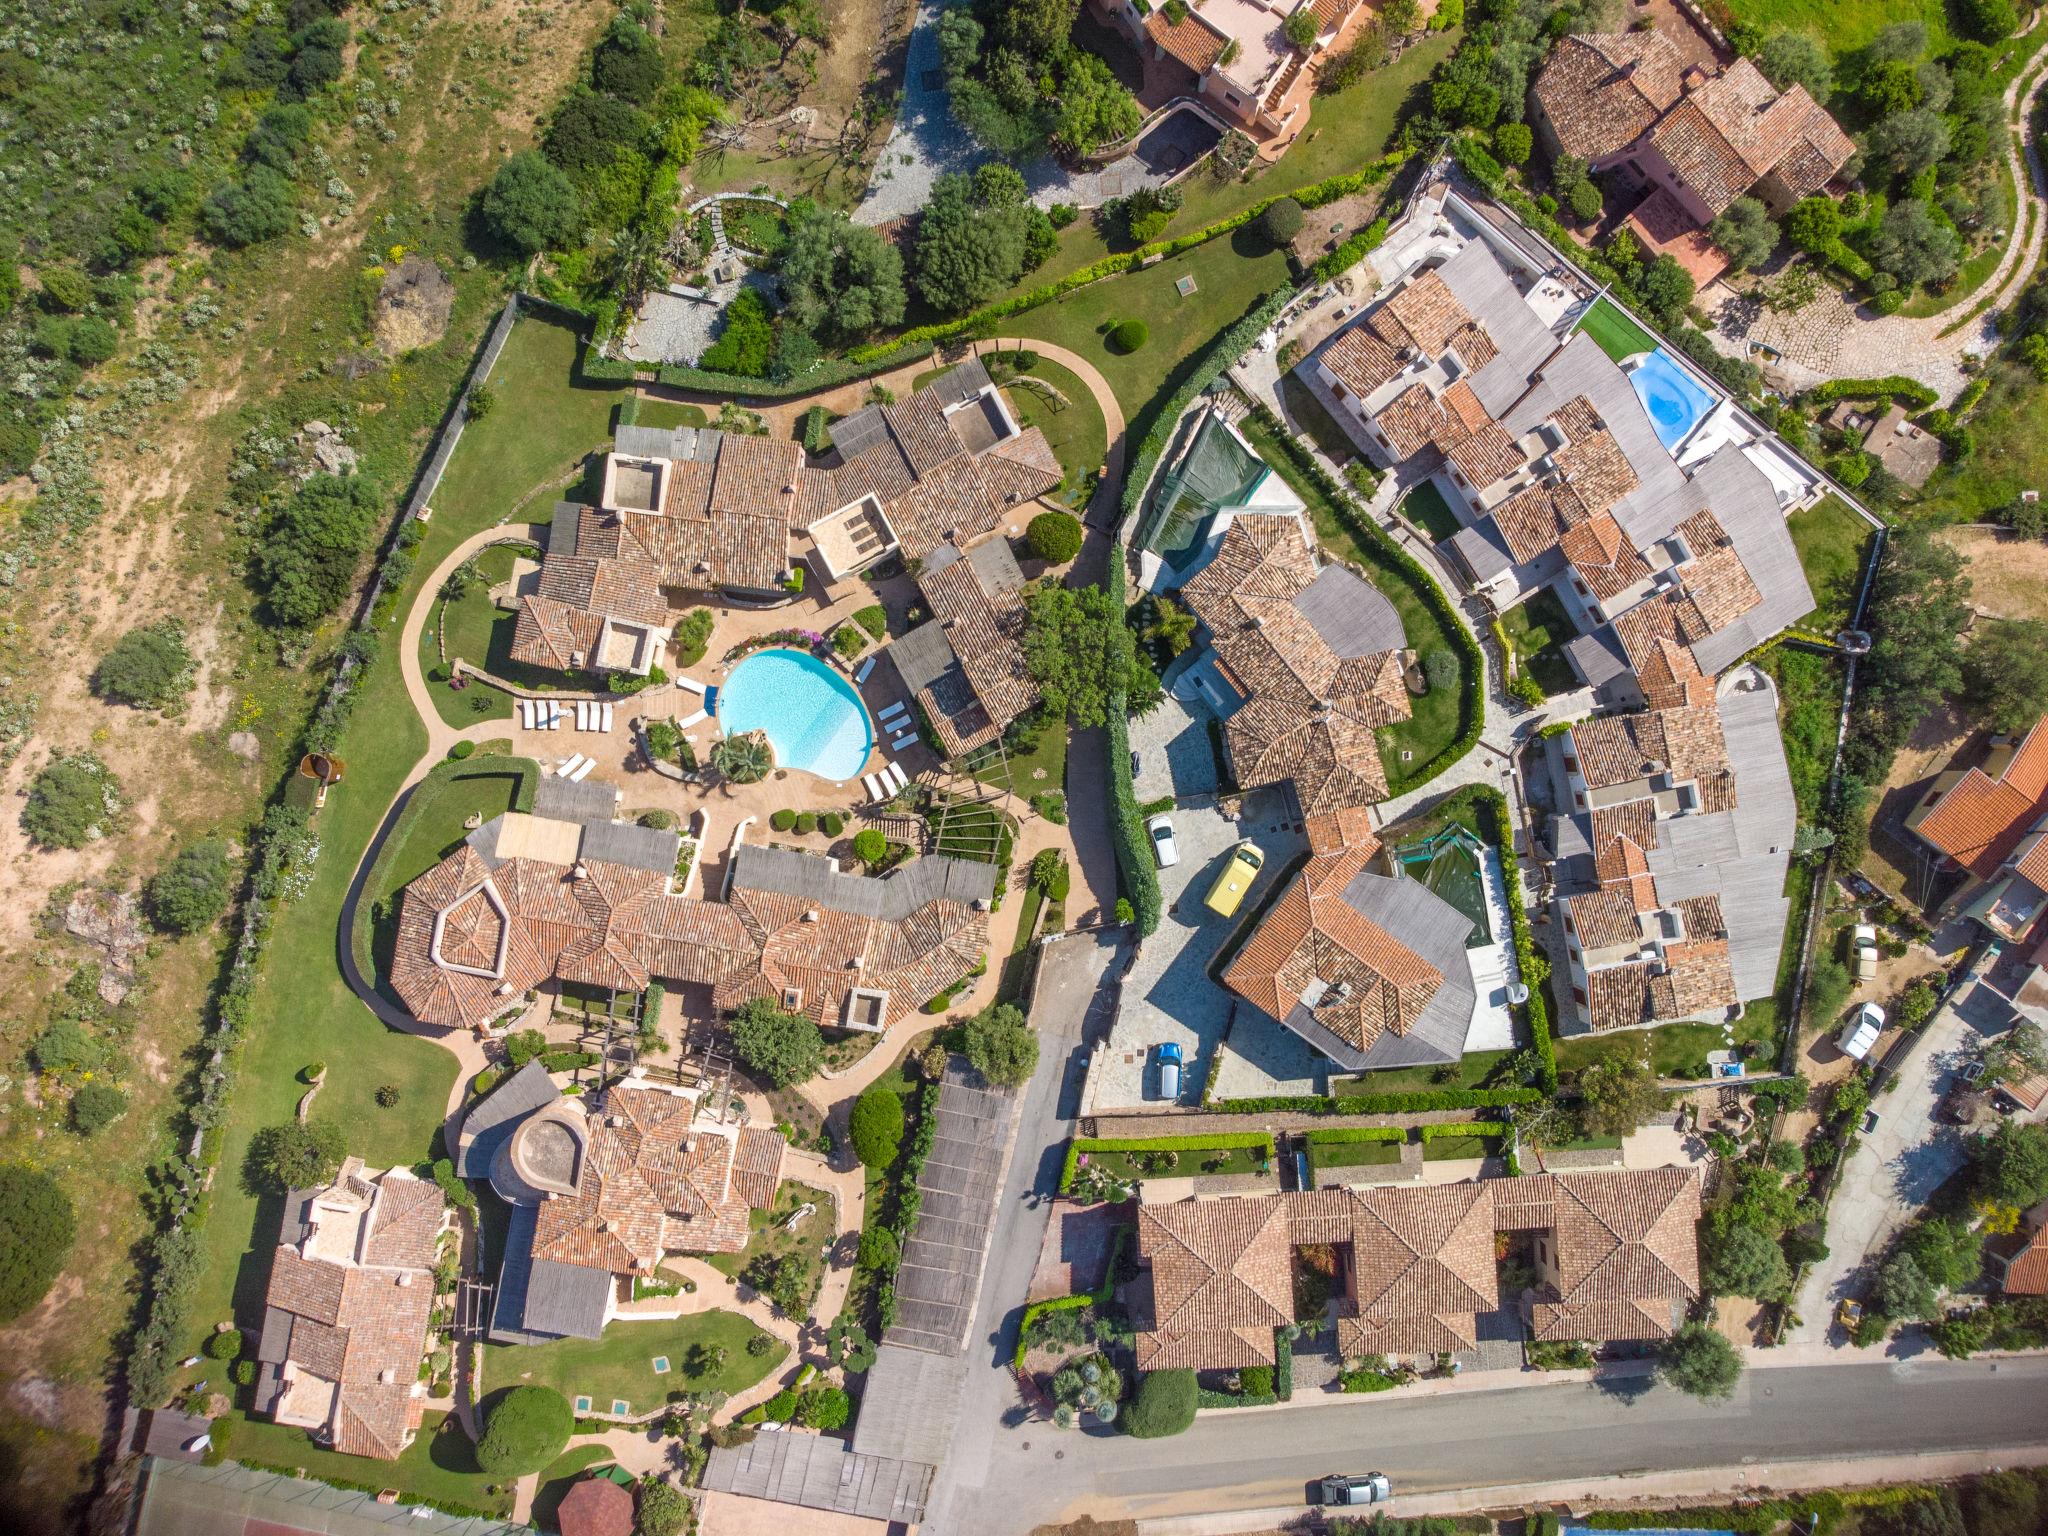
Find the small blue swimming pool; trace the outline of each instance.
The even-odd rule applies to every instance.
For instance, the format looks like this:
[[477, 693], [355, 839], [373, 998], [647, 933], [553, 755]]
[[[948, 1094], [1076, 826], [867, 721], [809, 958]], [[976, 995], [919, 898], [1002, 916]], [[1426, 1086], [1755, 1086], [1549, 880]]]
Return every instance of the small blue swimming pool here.
[[1673, 452], [1699, 423], [1711, 413], [1716, 398], [1696, 382], [1662, 347], [1650, 352], [1628, 377], [1664, 448]]
[[799, 769], [844, 783], [859, 776], [875, 740], [867, 712], [851, 683], [825, 662], [807, 652], [790, 649], [766, 649], [746, 657], [734, 667], [718, 691], [716, 713], [721, 732], [730, 735], [762, 730], [772, 745], [778, 766]]

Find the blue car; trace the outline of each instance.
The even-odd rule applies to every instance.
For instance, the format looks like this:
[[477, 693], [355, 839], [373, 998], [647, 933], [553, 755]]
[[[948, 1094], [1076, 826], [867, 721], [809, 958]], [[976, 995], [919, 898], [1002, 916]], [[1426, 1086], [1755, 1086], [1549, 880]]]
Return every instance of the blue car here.
[[1183, 1060], [1182, 1049], [1178, 1043], [1168, 1042], [1159, 1044], [1156, 1049], [1159, 1074], [1160, 1096], [1170, 1102], [1177, 1101], [1180, 1095], [1181, 1075]]

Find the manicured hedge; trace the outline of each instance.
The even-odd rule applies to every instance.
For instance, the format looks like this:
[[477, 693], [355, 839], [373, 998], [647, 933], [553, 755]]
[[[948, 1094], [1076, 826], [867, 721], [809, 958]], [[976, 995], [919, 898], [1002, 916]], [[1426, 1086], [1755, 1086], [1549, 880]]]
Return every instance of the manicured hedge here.
[[[1141, 938], [1155, 932], [1162, 917], [1163, 901], [1152, 847], [1144, 831], [1131, 770], [1127, 705], [1121, 695], [1109, 699], [1106, 726], [1114, 850], [1124, 891], [1130, 901]], [[1108, 588], [1117, 604], [1123, 603], [1126, 580], [1124, 549], [1120, 541], [1112, 547], [1109, 563]]]
[[1499, 851], [1518, 973], [1530, 996], [1522, 1007], [1533, 1047], [1540, 1058], [1540, 1087], [1547, 1092], [1554, 1092], [1559, 1079], [1553, 1034], [1542, 984], [1551, 972], [1548, 959], [1536, 948], [1528, 924], [1518, 862], [1514, 855], [1512, 826], [1506, 797], [1488, 785], [1475, 786], [1477, 802], [1484, 808], [1490, 824], [1485, 830]]
[[1843, 398], [1872, 399], [1882, 394], [1905, 402], [1914, 409], [1925, 409], [1933, 405], [1938, 398], [1937, 392], [1916, 380], [1903, 376], [1894, 375], [1878, 378], [1863, 379], [1843, 378], [1827, 380], [1810, 391], [1805, 398], [1812, 404], [1826, 404]]
[[1501, 1121], [1474, 1121], [1424, 1125], [1419, 1128], [1423, 1142], [1439, 1139], [1461, 1137], [1497, 1137], [1505, 1134], [1506, 1126]]
[[1269, 1158], [1275, 1155], [1273, 1139], [1269, 1134], [1226, 1132], [1192, 1136], [1112, 1139], [1076, 1137], [1070, 1144], [1066, 1154], [1058, 1187], [1060, 1194], [1068, 1191], [1076, 1174], [1080, 1154], [1094, 1152], [1124, 1154], [1153, 1151], [1212, 1151], [1251, 1148], [1263, 1149]]
[[1373, 1143], [1404, 1143], [1408, 1139], [1409, 1129], [1405, 1127], [1335, 1127], [1310, 1131], [1305, 1139], [1312, 1148], [1316, 1146]]
[[1313, 264], [1309, 271], [1310, 279], [1317, 282], [1327, 282], [1340, 275], [1368, 255], [1382, 243], [1389, 227], [1387, 219], [1383, 216], [1348, 238]]
[[1388, 1114], [1493, 1107], [1534, 1102], [1547, 1095], [1535, 1088], [1508, 1089], [1448, 1089], [1366, 1094], [1346, 1097], [1292, 1096], [1216, 1099], [1204, 1106], [1214, 1112], [1232, 1114], [1289, 1113], [1326, 1114]]
[[1476, 745], [1484, 724], [1483, 694], [1487, 669], [1483, 651], [1450, 598], [1415, 558], [1366, 512], [1350, 489], [1331, 477], [1269, 408], [1257, 401], [1250, 412], [1273, 434], [1298, 472], [1321, 491], [1352, 538], [1397, 569], [1432, 610], [1453, 646], [1459, 650], [1469, 689], [1460, 693], [1461, 730], [1453, 744], [1403, 781], [1403, 789], [1425, 782], [1464, 756]]
[[1261, 303], [1218, 336], [1200, 356], [1183, 384], [1155, 413], [1135, 455], [1125, 464], [1125, 478], [1120, 500], [1120, 518], [1126, 521], [1139, 510], [1146, 488], [1185, 410], [1233, 362], [1247, 350], [1292, 296], [1292, 290], [1283, 286], [1265, 297]]

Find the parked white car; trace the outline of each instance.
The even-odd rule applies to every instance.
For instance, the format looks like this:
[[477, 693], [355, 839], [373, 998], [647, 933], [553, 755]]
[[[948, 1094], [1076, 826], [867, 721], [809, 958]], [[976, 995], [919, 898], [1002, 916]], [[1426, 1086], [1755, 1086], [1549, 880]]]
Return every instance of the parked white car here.
[[1163, 812], [1148, 819], [1146, 828], [1152, 842], [1160, 868], [1169, 868], [1179, 863], [1179, 855], [1170, 816]]
[[1853, 1060], [1860, 1062], [1866, 1059], [1883, 1031], [1886, 1021], [1884, 1010], [1876, 1004], [1866, 1002], [1859, 1007], [1842, 1029], [1836, 1040], [1838, 1048]]

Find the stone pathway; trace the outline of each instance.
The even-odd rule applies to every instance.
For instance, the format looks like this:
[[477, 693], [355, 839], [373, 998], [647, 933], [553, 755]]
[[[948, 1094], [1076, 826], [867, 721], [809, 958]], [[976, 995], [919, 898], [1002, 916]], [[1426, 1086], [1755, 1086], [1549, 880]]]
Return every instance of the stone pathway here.
[[[2013, 135], [2006, 151], [2019, 196], [2007, 249], [1994, 273], [1974, 294], [1946, 310], [1927, 317], [1876, 317], [1849, 303], [1838, 288], [1824, 280], [1818, 297], [1795, 313], [1777, 314], [1764, 309], [1759, 301], [1732, 291], [1715, 312], [1717, 328], [1707, 334], [1717, 350], [1745, 361], [1752, 341], [1783, 354], [1771, 367], [1794, 389], [1806, 389], [1833, 377], [1863, 378], [1905, 373], [1936, 390], [1942, 402], [1950, 402], [1966, 383], [1965, 360], [1987, 357], [1999, 342], [2000, 299], [2039, 265], [2048, 235], [2048, 172], [2027, 128], [2040, 93], [2048, 81], [2048, 66], [2036, 61], [2033, 71], [2014, 78], [2004, 94], [2004, 111]], [[1992, 300], [1975, 320], [1964, 318], [1985, 300]], [[2028, 19], [2030, 33], [2038, 13]]]

